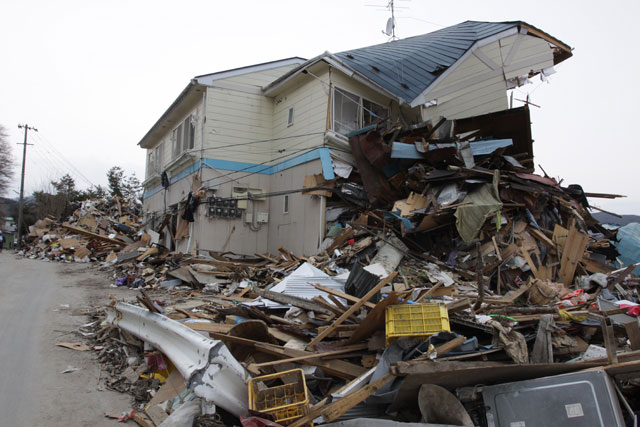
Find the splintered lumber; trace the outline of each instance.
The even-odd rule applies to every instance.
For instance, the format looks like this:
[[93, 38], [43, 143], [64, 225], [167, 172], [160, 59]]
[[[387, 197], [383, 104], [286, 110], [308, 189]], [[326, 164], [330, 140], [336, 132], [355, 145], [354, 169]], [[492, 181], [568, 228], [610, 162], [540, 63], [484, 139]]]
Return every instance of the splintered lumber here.
[[613, 321], [608, 317], [600, 317], [600, 321], [609, 364], [618, 364], [617, 351], [617, 347], [615, 338], [615, 334], [613, 328]]
[[[346, 300], [350, 302], [358, 302], [360, 299], [341, 291], [334, 289], [318, 284], [312, 284], [313, 287], [326, 293]], [[372, 309], [377, 305], [374, 304], [367, 301], [364, 305]]]
[[318, 409], [313, 408], [308, 415], [297, 420], [289, 426], [292, 427], [301, 427], [308, 424], [321, 415], [326, 423], [333, 421], [341, 416], [356, 405], [360, 403], [394, 379], [393, 374], [387, 374], [346, 396]]
[[534, 263], [527, 249], [521, 246], [520, 251], [523, 257], [528, 264], [533, 274], [536, 279], [541, 279], [538, 269]]
[[119, 240], [108, 238], [110, 237], [100, 235], [83, 229], [78, 227], [73, 226], [67, 223], [63, 223], [61, 226], [64, 228], [74, 232], [75, 233], [83, 235], [95, 240], [97, 240], [121, 246], [127, 246], [127, 243]]
[[555, 243], [542, 232], [534, 227], [528, 226], [527, 229], [530, 233], [536, 237], [549, 248], [554, 248], [556, 247]]
[[285, 304], [287, 304], [301, 308], [305, 310], [312, 311], [329, 315], [333, 314], [334, 312], [312, 301], [290, 295], [284, 294], [253, 287], [252, 292], [267, 299]]
[[302, 361], [314, 358], [319, 358], [321, 359], [330, 356], [338, 355], [355, 351], [366, 350], [368, 346], [365, 344], [361, 344], [343, 348], [339, 350], [332, 351], [321, 353], [317, 353], [285, 359], [261, 363], [253, 364], [249, 365], [255, 368], [260, 368], [268, 366], [273, 366], [285, 363]]
[[583, 194], [587, 197], [596, 198], [604, 198], [611, 199], [627, 197], [624, 195], [613, 194], [601, 193], [591, 193], [586, 192]]
[[[436, 354], [436, 358], [444, 355], [463, 344], [468, 339], [464, 336], [459, 336], [435, 348]], [[419, 360], [425, 360], [429, 358], [429, 354], [426, 353], [414, 359], [414, 361]]]
[[307, 349], [312, 349], [326, 337], [332, 333], [335, 328], [341, 324], [364, 305], [364, 303], [368, 301], [379, 291], [396, 277], [397, 273], [395, 271], [381, 281], [373, 288], [361, 299], [353, 305], [337, 319], [333, 323], [331, 326], [323, 331], [307, 345]]
[[391, 292], [388, 296], [378, 303], [374, 308], [358, 326], [349, 339], [344, 344], [349, 344], [358, 342], [368, 338], [378, 330], [384, 330], [385, 326], [385, 314], [386, 308], [390, 305], [397, 304], [399, 299], [397, 293]]
[[463, 344], [468, 339], [464, 336], [459, 336], [439, 346], [435, 348], [437, 357], [444, 355]]
[[640, 350], [640, 330], [637, 322], [634, 318], [634, 321], [624, 324], [627, 335], [629, 339], [632, 350]]
[[553, 316], [552, 314], [543, 314], [539, 322], [535, 343], [530, 355], [531, 363], [553, 363], [553, 352], [551, 336], [552, 329], [554, 325]]
[[620, 271], [612, 282], [608, 284], [607, 288], [611, 290], [612, 289], [618, 284], [622, 282], [628, 275], [632, 273], [632, 271], [636, 268], [637, 264], [631, 264], [621, 271]]
[[227, 342], [231, 342], [251, 347], [258, 351], [280, 357], [288, 359], [295, 357], [314, 355], [317, 357], [307, 359], [299, 360], [303, 364], [315, 366], [322, 368], [327, 374], [344, 379], [350, 380], [359, 376], [368, 371], [361, 366], [338, 359], [326, 360], [319, 359], [316, 354], [308, 351], [294, 349], [261, 342], [243, 338], [217, 333], [210, 333], [211, 337]]
[[565, 285], [569, 285], [572, 283], [576, 268], [579, 260], [583, 258], [586, 249], [588, 245], [589, 239], [588, 235], [581, 233], [576, 227], [571, 227], [568, 234], [562, 254], [559, 273], [558, 273], [560, 281]]

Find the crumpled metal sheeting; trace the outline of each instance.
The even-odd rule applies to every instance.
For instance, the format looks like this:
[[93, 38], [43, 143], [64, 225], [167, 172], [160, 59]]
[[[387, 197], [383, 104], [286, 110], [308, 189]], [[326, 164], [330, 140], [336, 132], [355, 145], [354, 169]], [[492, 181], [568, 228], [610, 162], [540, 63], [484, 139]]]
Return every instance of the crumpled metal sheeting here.
[[188, 388], [198, 396], [213, 402], [238, 417], [248, 415], [248, 397], [247, 384], [250, 377], [242, 366], [231, 354], [222, 341], [212, 340], [167, 317], [130, 304], [119, 303], [112, 307], [107, 308], [107, 322], [124, 330], [145, 341], [164, 353], [173, 363], [185, 379]]

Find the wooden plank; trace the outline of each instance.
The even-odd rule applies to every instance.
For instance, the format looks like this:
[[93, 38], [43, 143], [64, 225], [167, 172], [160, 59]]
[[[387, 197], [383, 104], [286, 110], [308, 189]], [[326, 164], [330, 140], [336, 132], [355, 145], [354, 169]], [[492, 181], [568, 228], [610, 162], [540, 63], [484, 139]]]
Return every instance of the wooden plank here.
[[[359, 301], [360, 299], [356, 297], [334, 289], [318, 284], [312, 284], [313, 287], [317, 289], [332, 295], [342, 298], [346, 300], [354, 303]], [[372, 309], [377, 305], [374, 304], [367, 301], [364, 305]]]
[[[447, 353], [463, 344], [467, 339], [467, 338], [463, 336], [459, 336], [435, 348], [436, 353], [436, 357], [445, 356]], [[426, 353], [414, 359], [414, 361], [419, 360], [425, 360], [429, 358], [429, 354]]]
[[561, 256], [565, 246], [568, 234], [568, 230], [561, 226], [556, 224], [553, 232], [552, 241], [556, 244], [558, 252], [558, 256]]
[[179, 322], [193, 330], [207, 332], [227, 333], [234, 325], [222, 323], [210, 322]]
[[378, 330], [384, 330], [385, 326], [385, 314], [386, 308], [390, 305], [397, 304], [399, 299], [396, 292], [391, 292], [388, 296], [378, 303], [375, 307], [358, 326], [349, 339], [345, 341], [345, 345], [358, 342], [368, 338]]
[[394, 375], [387, 374], [382, 377], [347, 395], [317, 410], [312, 409], [309, 415], [299, 419], [290, 425], [290, 427], [301, 427], [309, 424], [317, 417], [322, 416], [325, 422], [329, 422], [333, 421], [341, 416], [356, 405], [360, 403], [394, 379]]
[[[269, 344], [247, 339], [218, 333], [210, 333], [211, 337], [228, 342], [232, 342], [254, 348], [258, 351], [284, 358], [288, 358], [311, 355], [315, 353]], [[305, 364], [322, 368], [327, 374], [349, 380], [357, 377], [367, 371], [363, 367], [339, 359], [329, 360], [323, 360], [316, 357], [300, 361]]]
[[634, 321], [624, 324], [627, 335], [630, 342], [632, 350], [640, 350], [640, 328], [639, 330], [637, 319], [632, 320]]
[[418, 299], [414, 302], [419, 303], [432, 296], [437, 290], [443, 286], [444, 286], [444, 282], [439, 282], [434, 285], [428, 290], [419, 297]]
[[373, 288], [361, 299], [352, 306], [344, 313], [339, 318], [334, 321], [332, 325], [321, 333], [307, 345], [307, 349], [312, 349], [328, 335], [332, 332], [333, 329], [342, 323], [364, 305], [364, 303], [371, 299], [380, 289], [392, 281], [396, 276], [398, 272], [392, 272], [391, 274], [381, 281]]
[[625, 269], [618, 273], [614, 280], [606, 286], [610, 290], [614, 289], [616, 285], [620, 283], [635, 269], [636, 265], [637, 264], [632, 264], [628, 266]]
[[61, 226], [66, 229], [74, 232], [75, 233], [83, 235], [95, 240], [97, 240], [113, 244], [121, 246], [127, 246], [127, 243], [119, 240], [114, 239], [94, 233], [88, 231], [78, 227], [73, 226], [67, 223], [63, 223]]
[[529, 266], [533, 274], [536, 279], [541, 279], [540, 274], [537, 267], [535, 265], [527, 249], [520, 247], [520, 252]]
[[536, 339], [530, 356], [531, 360], [531, 363], [553, 363], [553, 352], [551, 336], [552, 329], [554, 326], [553, 314], [543, 314], [538, 325]]
[[459, 336], [437, 347], [436, 348], [436, 352], [437, 358], [444, 355], [463, 344], [468, 339], [464, 336]]
[[564, 250], [562, 253], [560, 268], [558, 275], [561, 282], [566, 285], [571, 285], [578, 263], [583, 257], [589, 241], [588, 235], [581, 233], [576, 227], [571, 227], [566, 241]]
[[533, 227], [529, 226], [528, 227], [528, 231], [537, 238], [541, 241], [548, 247], [552, 249], [556, 249], [556, 244], [550, 239], [541, 231]]
[[255, 368], [259, 368], [269, 366], [273, 366], [278, 365], [283, 363], [296, 362], [310, 359], [315, 358], [319, 358], [321, 359], [330, 356], [339, 355], [350, 352], [354, 351], [367, 350], [367, 344], [360, 344], [343, 348], [338, 350], [320, 353], [309, 354], [309, 355], [295, 357], [279, 360], [261, 363], [253, 364], [249, 365]]
[[502, 256], [496, 240], [496, 236], [494, 234], [492, 237], [492, 242], [497, 256], [499, 261], [502, 262], [503, 260]]
[[602, 317], [600, 320], [605, 345], [609, 364], [618, 364], [617, 352], [617, 348], [614, 330], [613, 329], [613, 321], [608, 317]]
[[312, 311], [329, 315], [333, 315], [333, 311], [309, 300], [293, 296], [266, 290], [255, 287], [253, 287], [252, 292], [267, 299], [301, 308], [305, 310]]
[[623, 195], [614, 194], [598, 193], [594, 193], [586, 192], [583, 194], [587, 197], [596, 198], [603, 198], [612, 199], [626, 197], [628, 196]]

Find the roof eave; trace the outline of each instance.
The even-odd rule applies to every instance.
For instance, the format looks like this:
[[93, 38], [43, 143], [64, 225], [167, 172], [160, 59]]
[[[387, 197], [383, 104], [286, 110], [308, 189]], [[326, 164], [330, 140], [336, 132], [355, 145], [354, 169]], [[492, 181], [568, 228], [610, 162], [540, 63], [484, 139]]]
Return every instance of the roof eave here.
[[149, 148], [149, 140], [154, 131], [158, 129], [161, 125], [167, 118], [183, 101], [196, 87], [200, 86], [205, 87], [198, 83], [196, 79], [192, 79], [189, 83], [180, 94], [173, 102], [157, 121], [149, 130], [141, 140], [136, 144], [143, 148]]
[[296, 67], [290, 70], [272, 82], [262, 88], [262, 91], [265, 96], [270, 96], [276, 91], [283, 86], [294, 77], [301, 73], [305, 70], [318, 62], [324, 58], [330, 52], [326, 52], [308, 60]]
[[395, 94], [379, 85], [357, 71], [347, 65], [336, 56], [328, 52], [328, 55], [325, 61], [337, 69], [354, 79], [387, 97], [396, 101], [401, 105], [407, 104], [407, 101], [403, 98]]
[[408, 103], [404, 99], [396, 95], [367, 78], [346, 64], [333, 54], [327, 51], [313, 58], [298, 66], [263, 88], [262, 91], [265, 96], [270, 96], [296, 76], [303, 73], [307, 69], [319, 62], [324, 61], [331, 66], [337, 69], [346, 75], [362, 83], [385, 96], [395, 100], [401, 105]]
[[501, 39], [518, 33], [521, 22], [513, 22], [514, 26], [498, 33], [476, 41], [468, 48], [466, 52], [424, 89], [420, 94], [410, 101], [409, 105], [414, 108], [425, 103], [424, 102], [425, 96], [429, 94], [433, 89], [464, 61], [477, 49], [488, 44]]

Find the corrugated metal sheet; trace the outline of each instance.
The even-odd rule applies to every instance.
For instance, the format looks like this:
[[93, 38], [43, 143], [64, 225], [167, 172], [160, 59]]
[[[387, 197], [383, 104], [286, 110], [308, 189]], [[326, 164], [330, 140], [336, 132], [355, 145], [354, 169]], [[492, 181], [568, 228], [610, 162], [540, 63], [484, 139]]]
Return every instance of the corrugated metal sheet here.
[[[324, 298], [328, 303], [333, 304], [331, 300], [327, 298], [327, 294], [313, 287], [312, 284], [319, 284], [333, 289], [339, 291], [344, 292], [344, 280], [329, 276], [325, 273], [308, 263], [305, 263], [288, 276], [270, 289], [272, 291], [310, 300], [317, 296]], [[264, 305], [270, 308], [289, 308], [286, 305], [260, 297], [253, 302], [245, 303], [247, 305]], [[338, 298], [343, 303], [347, 302]]]
[[468, 21], [423, 35], [338, 53], [335, 56], [362, 75], [399, 97], [410, 102], [423, 92], [441, 73], [455, 63], [475, 42], [517, 26], [520, 22], [503, 22], [495, 23], [487, 22]]

